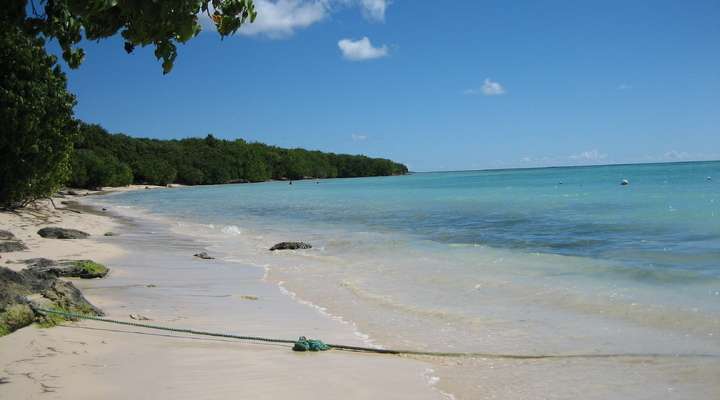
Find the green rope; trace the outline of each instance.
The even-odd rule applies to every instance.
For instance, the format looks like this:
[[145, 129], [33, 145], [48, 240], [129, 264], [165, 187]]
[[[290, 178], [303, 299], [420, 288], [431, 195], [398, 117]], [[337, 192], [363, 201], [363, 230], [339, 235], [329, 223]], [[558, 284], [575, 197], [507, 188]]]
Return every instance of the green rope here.
[[440, 352], [386, 349], [336, 344], [328, 344], [316, 339], [308, 339], [303, 336], [296, 341], [292, 340], [238, 335], [169, 327], [133, 322], [123, 321], [81, 314], [56, 310], [52, 310], [35, 307], [31, 305], [32, 310], [42, 314], [54, 314], [73, 319], [84, 319], [136, 327], [197, 335], [274, 343], [293, 344], [293, 350], [302, 352], [307, 351], [315, 352], [333, 349], [338, 350], [384, 354], [444, 357], [461, 357], [494, 358], [525, 360], [566, 358], [676, 358], [684, 357], [701, 358], [720, 358], [719, 354], [690, 353], [686, 354], [640, 353], [622, 353], [566, 354], [532, 355], [472, 352]]

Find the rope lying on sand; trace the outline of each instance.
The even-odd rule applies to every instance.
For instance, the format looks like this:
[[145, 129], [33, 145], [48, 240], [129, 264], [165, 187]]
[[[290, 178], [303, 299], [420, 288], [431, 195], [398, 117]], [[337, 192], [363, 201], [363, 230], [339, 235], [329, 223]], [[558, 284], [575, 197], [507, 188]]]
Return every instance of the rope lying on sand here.
[[46, 309], [30, 306], [33, 310], [42, 314], [54, 314], [73, 319], [84, 319], [135, 327], [206, 336], [228, 338], [242, 340], [286, 344], [292, 344], [295, 351], [320, 351], [333, 349], [347, 351], [397, 355], [433, 356], [438, 357], [462, 357], [515, 359], [520, 360], [548, 359], [587, 358], [687, 358], [720, 358], [718, 354], [689, 353], [685, 354], [641, 353], [620, 353], [616, 354], [610, 353], [570, 354], [544, 354], [534, 355], [469, 352], [442, 352], [384, 349], [336, 344], [326, 344], [319, 340], [309, 339], [302, 337], [297, 341], [293, 340], [238, 335], [162, 326], [142, 323], [123, 321], [62, 311]]

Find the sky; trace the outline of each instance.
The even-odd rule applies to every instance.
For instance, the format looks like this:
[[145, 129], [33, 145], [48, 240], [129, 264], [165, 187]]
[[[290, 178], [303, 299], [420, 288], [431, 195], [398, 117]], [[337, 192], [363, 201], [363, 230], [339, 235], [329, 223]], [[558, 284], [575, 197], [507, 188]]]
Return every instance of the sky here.
[[212, 135], [228, 139], [241, 138], [275, 145], [384, 157], [407, 164], [414, 171], [425, 171], [720, 159], [720, 2], [716, 0], [551, 1], [299, 0], [255, 0], [259, 19], [222, 41], [206, 19], [204, 32], [180, 48], [173, 72], [164, 76], [150, 46], [126, 55], [119, 38], [83, 43], [87, 58], [78, 70], [69, 71], [69, 88], [79, 97], [75, 115], [88, 122], [99, 123], [111, 132], [162, 139]]

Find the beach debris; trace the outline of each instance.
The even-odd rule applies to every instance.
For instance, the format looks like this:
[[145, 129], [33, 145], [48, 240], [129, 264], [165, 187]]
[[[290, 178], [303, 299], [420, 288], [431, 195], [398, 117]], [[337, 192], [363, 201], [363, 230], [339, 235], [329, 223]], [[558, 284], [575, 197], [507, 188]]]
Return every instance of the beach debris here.
[[270, 251], [283, 250], [309, 249], [313, 247], [309, 244], [304, 242], [282, 242], [277, 244], [276, 244], [269, 249]]
[[625, 179], [623, 179], [620, 184], [623, 186], [629, 185], [630, 181], [629, 183], [629, 180]]
[[154, 284], [148, 284], [144, 286], [148, 288], [154, 288], [158, 286]]
[[28, 265], [27, 270], [42, 273], [47, 273], [59, 277], [73, 277], [85, 279], [103, 278], [109, 273], [109, 269], [102, 264], [89, 260], [63, 260], [57, 261], [44, 258], [34, 258], [21, 261]]
[[260, 299], [256, 296], [248, 295], [240, 295], [239, 298], [245, 300], [251, 300], [256, 301]]
[[134, 313], [130, 313], [132, 314], [129, 314], [129, 317], [134, 320], [148, 321], [152, 320], [151, 319], [143, 315]]
[[292, 351], [302, 352], [311, 351], [309, 352], [325, 351], [331, 348], [326, 344], [320, 340], [314, 339], [309, 339], [302, 335], [294, 344]]
[[112, 232], [108, 232], [104, 233], [105, 234], [103, 235], [107, 237], [116, 236], [116, 234]]
[[194, 257], [198, 257], [199, 258], [208, 260], [210, 259], [214, 259], [214, 257], [210, 256], [207, 252], [203, 251], [202, 252], [195, 254], [194, 253]]
[[48, 227], [40, 229], [37, 233], [43, 238], [62, 239], [84, 239], [90, 236], [88, 233], [79, 230], [73, 229], [64, 228], [56, 227]]

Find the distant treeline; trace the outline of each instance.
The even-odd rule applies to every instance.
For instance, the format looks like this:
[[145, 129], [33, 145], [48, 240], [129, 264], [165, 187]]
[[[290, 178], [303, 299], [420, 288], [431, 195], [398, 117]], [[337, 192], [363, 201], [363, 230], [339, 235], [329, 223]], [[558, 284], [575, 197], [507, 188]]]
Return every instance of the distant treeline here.
[[240, 182], [258, 182], [275, 179], [335, 178], [396, 175], [409, 172], [406, 166], [389, 160], [356, 155], [335, 154], [301, 149], [286, 149], [259, 143], [249, 143], [241, 139], [231, 141], [218, 139], [209, 134], [204, 138], [191, 138], [179, 140], [164, 140], [136, 138], [121, 134], [111, 134], [99, 125], [81, 124], [80, 133], [74, 147], [69, 185], [74, 187], [93, 188], [105, 186], [123, 186], [133, 183], [162, 185], [173, 183], [192, 185]]

